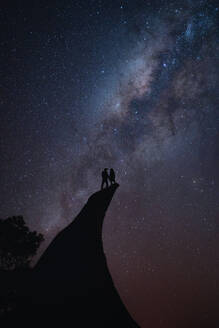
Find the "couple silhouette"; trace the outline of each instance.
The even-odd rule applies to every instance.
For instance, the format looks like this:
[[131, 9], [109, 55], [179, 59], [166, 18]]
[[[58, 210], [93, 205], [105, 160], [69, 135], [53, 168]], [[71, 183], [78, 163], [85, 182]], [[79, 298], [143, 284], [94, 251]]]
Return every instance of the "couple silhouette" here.
[[109, 186], [108, 181], [108, 179], [110, 183], [110, 187], [111, 185], [116, 183], [115, 178], [115, 173], [113, 169], [111, 167], [110, 172], [110, 174], [108, 174], [108, 168], [105, 168], [102, 172], [102, 179], [101, 190], [105, 188], [104, 187], [105, 185], [107, 189]]

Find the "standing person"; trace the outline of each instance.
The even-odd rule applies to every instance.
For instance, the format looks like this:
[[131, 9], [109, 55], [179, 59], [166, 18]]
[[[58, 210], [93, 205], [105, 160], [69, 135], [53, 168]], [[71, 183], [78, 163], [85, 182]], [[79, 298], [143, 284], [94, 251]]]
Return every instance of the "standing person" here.
[[107, 189], [108, 187], [108, 178], [109, 178], [107, 170], [109, 169], [107, 168], [105, 168], [102, 172], [102, 179], [101, 190], [104, 189], [104, 186], [105, 184]]
[[116, 183], [115, 178], [115, 172], [112, 167], [110, 170], [109, 180], [110, 178], [110, 183], [111, 185]]

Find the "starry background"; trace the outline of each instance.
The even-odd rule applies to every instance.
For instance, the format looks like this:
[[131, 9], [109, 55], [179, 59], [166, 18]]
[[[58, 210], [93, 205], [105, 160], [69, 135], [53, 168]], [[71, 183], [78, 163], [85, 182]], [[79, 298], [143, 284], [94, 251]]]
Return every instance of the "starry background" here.
[[219, 5], [214, 1], [196, 0], [176, 1], [145, 1], [141, 0], [105, 1], [55, 1], [19, 2], [15, 1], [13, 6], [1, 6], [0, 13], [1, 30], [0, 43], [0, 147], [1, 151], [0, 170], [1, 218], [21, 214], [32, 228], [42, 232], [46, 238], [44, 249], [59, 230], [71, 222], [91, 194], [100, 188], [100, 173], [104, 166], [115, 169], [120, 186], [106, 215], [104, 226], [104, 247], [112, 276], [122, 298], [131, 314], [142, 327], [216, 327], [219, 322], [219, 199], [219, 131], [218, 94], [219, 41], [218, 25]]

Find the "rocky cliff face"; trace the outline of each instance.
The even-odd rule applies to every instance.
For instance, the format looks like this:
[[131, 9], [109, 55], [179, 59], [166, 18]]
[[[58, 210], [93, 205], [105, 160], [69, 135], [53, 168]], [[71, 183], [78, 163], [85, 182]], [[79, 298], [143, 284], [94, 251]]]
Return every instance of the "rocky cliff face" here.
[[110, 187], [93, 194], [81, 211], [71, 224], [58, 234], [44, 253], [35, 267], [31, 281], [30, 286], [31, 293], [28, 297], [30, 306], [29, 313], [39, 324], [49, 322], [50, 324], [58, 322], [64, 326], [73, 327], [138, 327], [127, 311], [121, 300], [119, 295], [116, 290], [109, 272], [102, 242], [102, 227], [105, 214], [108, 207], [119, 184], [115, 184]]

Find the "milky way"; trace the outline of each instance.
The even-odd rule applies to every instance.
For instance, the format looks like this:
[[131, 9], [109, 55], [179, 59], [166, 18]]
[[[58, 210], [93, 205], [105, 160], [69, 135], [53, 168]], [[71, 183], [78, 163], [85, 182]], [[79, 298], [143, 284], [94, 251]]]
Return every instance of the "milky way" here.
[[106, 216], [104, 228], [104, 247], [112, 276], [126, 306], [142, 327], [209, 327], [219, 320], [219, 265], [218, 261], [219, 235], [219, 169], [218, 65], [218, 7], [212, 1], [182, 1], [116, 1], [112, 4], [104, 1], [65, 1], [36, 7], [33, 13], [28, 6], [1, 9], [1, 16], [3, 35], [1, 41], [1, 56], [2, 62], [0, 87], [1, 121], [1, 218], [21, 213], [31, 226], [43, 232], [47, 238], [47, 244], [55, 234], [72, 220], [91, 194], [100, 188], [100, 172], [105, 167], [114, 167], [120, 186]]

